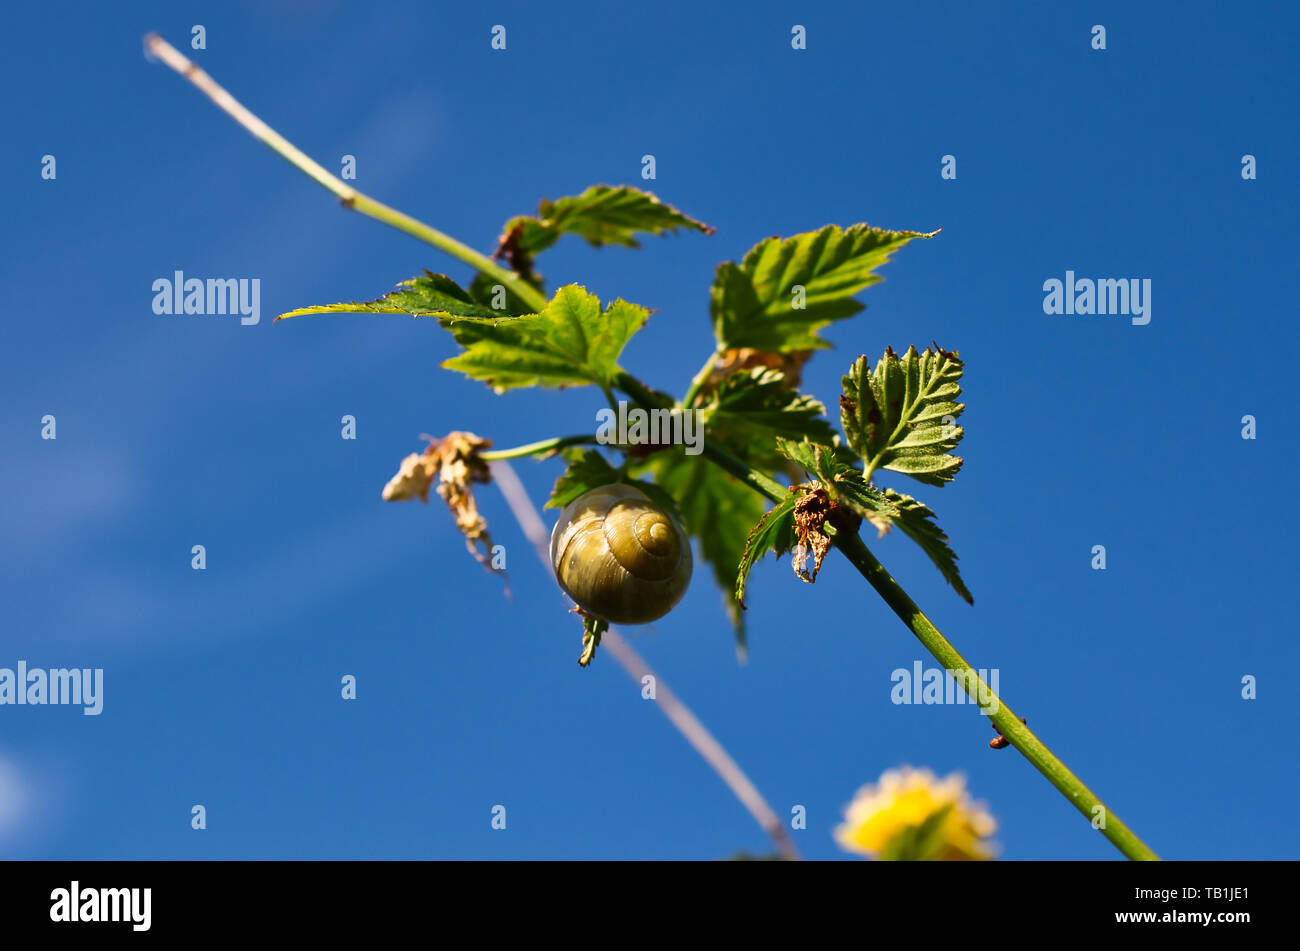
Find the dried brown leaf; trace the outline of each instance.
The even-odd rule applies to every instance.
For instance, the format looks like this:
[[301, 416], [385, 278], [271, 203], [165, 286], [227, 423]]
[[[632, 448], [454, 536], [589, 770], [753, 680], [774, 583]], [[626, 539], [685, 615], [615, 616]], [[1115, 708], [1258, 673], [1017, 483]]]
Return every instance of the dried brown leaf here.
[[474, 483], [487, 484], [492, 480], [489, 465], [479, 454], [491, 446], [490, 441], [468, 432], [456, 431], [440, 439], [429, 439], [429, 445], [423, 454], [412, 454], [403, 459], [398, 472], [383, 489], [383, 498], [388, 501], [400, 501], [418, 498], [427, 503], [429, 490], [436, 480], [436, 492], [444, 500], [455, 519], [457, 527], [465, 537], [468, 550], [473, 557], [490, 570], [504, 574], [491, 566], [493, 544], [485, 518], [479, 513], [473, 491]]
[[[812, 487], [795, 503], [794, 516], [797, 544], [793, 559], [793, 567], [797, 576], [808, 583], [814, 583], [823, 561], [831, 546], [831, 540], [825, 531], [825, 522], [831, 515], [835, 505], [824, 488]], [[806, 563], [810, 556], [815, 559], [811, 573], [807, 572]]]

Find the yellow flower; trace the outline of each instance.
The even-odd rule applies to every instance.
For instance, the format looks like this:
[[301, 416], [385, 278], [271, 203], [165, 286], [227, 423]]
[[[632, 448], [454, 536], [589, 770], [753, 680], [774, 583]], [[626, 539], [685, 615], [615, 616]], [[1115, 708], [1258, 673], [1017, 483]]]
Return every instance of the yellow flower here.
[[939, 781], [931, 770], [904, 766], [899, 769], [885, 771], [877, 784], [864, 786], [845, 810], [845, 823], [836, 828], [834, 835], [838, 844], [846, 850], [885, 860], [986, 860], [994, 857], [995, 850], [989, 839], [996, 831], [997, 823], [982, 804], [972, 802], [965, 789], [965, 779], [957, 772]]

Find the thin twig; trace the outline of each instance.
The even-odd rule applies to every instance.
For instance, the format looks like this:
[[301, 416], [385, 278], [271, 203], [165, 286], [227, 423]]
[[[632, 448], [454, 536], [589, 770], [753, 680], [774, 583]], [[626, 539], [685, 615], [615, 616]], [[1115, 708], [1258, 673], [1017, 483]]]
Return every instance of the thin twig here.
[[[784, 825], [740, 767], [702, 723], [612, 626], [602, 636], [601, 647], [613, 656], [633, 680], [640, 684], [647, 675], [654, 678], [657, 703], [669, 720], [714, 770], [772, 839], [784, 858], [796, 861], [800, 856]], [[493, 475], [519, 525], [545, 567], [550, 570], [548, 532], [524, 487], [508, 462], [501, 460], [491, 462]]]
[[540, 312], [548, 305], [546, 297], [518, 274], [499, 265], [492, 259], [433, 227], [380, 202], [346, 184], [304, 153], [251, 112], [193, 62], [155, 33], [149, 33], [144, 40], [147, 54], [160, 60], [191, 83], [251, 134], [339, 198], [345, 207], [366, 215], [420, 239], [488, 275], [512, 291], [529, 306]]

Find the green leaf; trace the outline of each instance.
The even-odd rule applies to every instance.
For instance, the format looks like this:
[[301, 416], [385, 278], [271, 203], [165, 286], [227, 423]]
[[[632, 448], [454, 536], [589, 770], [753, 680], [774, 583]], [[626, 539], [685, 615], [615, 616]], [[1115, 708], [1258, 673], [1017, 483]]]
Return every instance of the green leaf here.
[[884, 493], [885, 498], [896, 507], [898, 513], [892, 521], [924, 551], [948, 582], [967, 603], [973, 604], [973, 596], [962, 580], [956, 564], [958, 558], [951, 548], [948, 537], [935, 521], [935, 513], [922, 503], [909, 496], [887, 488]]
[[795, 506], [799, 496], [794, 492], [789, 492], [786, 497], [763, 515], [748, 535], [735, 578], [734, 595], [735, 601], [744, 609], [744, 594], [749, 574], [754, 564], [771, 550], [781, 556], [793, 550], [796, 542], [794, 515]]
[[542, 200], [537, 216], [519, 216], [506, 224], [506, 235], [518, 228], [523, 229], [516, 240], [517, 247], [528, 254], [534, 254], [548, 248], [565, 233], [579, 234], [594, 246], [615, 244], [635, 248], [640, 246], [634, 235], [639, 233], [663, 234], [689, 228], [711, 235], [712, 228], [687, 216], [672, 206], [661, 202], [654, 194], [629, 186], [611, 186], [598, 185], [590, 187], [580, 195], [564, 197], [554, 201]]
[[858, 357], [842, 380], [841, 420], [849, 446], [865, 461], [868, 475], [880, 467], [903, 473], [927, 484], [941, 486], [952, 480], [964, 461], [951, 453], [965, 432], [955, 421], [965, 408], [960, 400], [963, 365], [957, 354], [934, 346], [919, 353], [911, 346], [901, 358], [889, 347], [873, 371], [868, 370], [866, 356]]
[[279, 315], [276, 320], [302, 315], [353, 314], [372, 314], [490, 318], [499, 316], [495, 311], [474, 302], [468, 293], [445, 275], [435, 274], [426, 270], [424, 276], [400, 282], [395, 290], [374, 301], [341, 303], [303, 307]]
[[761, 496], [702, 456], [688, 456], [680, 449], [655, 454], [649, 462], [659, 486], [676, 499], [685, 525], [690, 534], [699, 539], [701, 556], [712, 568], [715, 577], [726, 594], [728, 607], [740, 649], [744, 650], [744, 624], [735, 590], [736, 571], [744, 553], [745, 540], [751, 527], [762, 517], [764, 505]]
[[861, 471], [855, 467], [856, 459], [841, 447], [818, 443], [807, 440], [800, 441], [778, 438], [776, 444], [777, 451], [812, 476], [828, 484], [828, 488], [835, 489], [831, 483], [850, 480], [866, 485]]
[[599, 299], [577, 284], [561, 288], [542, 313], [518, 317], [454, 318], [441, 320], [466, 351], [441, 365], [487, 383], [499, 393], [511, 388], [537, 385], [559, 387], [592, 383], [608, 389], [622, 371], [616, 362], [628, 340], [643, 325], [650, 312], [645, 308], [618, 299], [602, 311]]
[[876, 527], [882, 535], [895, 525], [922, 549], [961, 597], [969, 603], [973, 603], [973, 597], [961, 578], [956, 565], [957, 557], [950, 547], [948, 537], [935, 522], [933, 511], [912, 497], [891, 489], [879, 490], [868, 482], [861, 471], [845, 463], [832, 447], [778, 439], [777, 448], [789, 459], [820, 480], [832, 496], [845, 503]]
[[825, 407], [819, 401], [789, 388], [781, 371], [763, 367], [758, 367], [730, 375], [719, 384], [708, 405], [702, 408], [711, 427], [721, 434], [737, 434], [745, 443], [769, 443], [774, 435], [800, 439], [806, 437], [815, 441], [829, 443], [835, 439], [835, 431], [825, 416]]
[[[888, 231], [857, 223], [844, 230], [832, 225], [783, 240], [777, 237], [765, 239], [748, 252], [740, 266], [728, 261], [718, 267], [711, 293], [711, 314], [719, 350], [747, 347], [762, 351], [783, 353], [829, 347], [817, 332], [832, 322], [855, 315], [864, 306], [851, 298], [864, 288], [882, 279], [875, 272], [895, 250], [914, 238], [927, 238], [938, 232]], [[803, 287], [802, 307], [796, 306], [795, 287]]]
[[631, 485], [644, 493], [652, 500], [675, 516], [680, 521], [684, 521], [675, 499], [661, 487], [653, 483], [631, 477], [623, 466], [616, 470], [596, 449], [571, 448], [561, 451], [561, 455], [569, 465], [557, 480], [546, 508], [562, 508], [587, 491], [614, 483]]
[[587, 491], [618, 481], [618, 473], [597, 450], [568, 449], [560, 452], [569, 465], [556, 482], [545, 508], [562, 508]]
[[834, 447], [807, 442], [798, 443], [783, 439], [777, 439], [777, 450], [823, 484], [833, 498], [845, 503], [859, 515], [867, 519], [883, 534], [892, 524], [898, 513], [896, 506], [879, 490], [867, 482], [862, 472], [842, 459]]
[[832, 447], [807, 441], [797, 441], [778, 438], [775, 443], [778, 451], [809, 474], [825, 482], [832, 482], [836, 475], [850, 468], [837, 459]]
[[[495, 278], [483, 272], [478, 272], [468, 288], [468, 294], [473, 301], [486, 307], [498, 316], [521, 316], [533, 313], [533, 308], [528, 305], [511, 290], [503, 285]], [[535, 275], [530, 282], [539, 290], [543, 290], [541, 278]], [[503, 303], [501, 307], [493, 306], [498, 302]]]
[[900, 515], [898, 509], [886, 492], [882, 492], [864, 479], [860, 471], [851, 468], [831, 482], [833, 494], [878, 529], [882, 536]]
[[609, 630], [609, 622], [605, 619], [582, 614], [583, 628], [583, 649], [578, 661], [579, 665], [585, 667], [589, 666], [604, 635]]

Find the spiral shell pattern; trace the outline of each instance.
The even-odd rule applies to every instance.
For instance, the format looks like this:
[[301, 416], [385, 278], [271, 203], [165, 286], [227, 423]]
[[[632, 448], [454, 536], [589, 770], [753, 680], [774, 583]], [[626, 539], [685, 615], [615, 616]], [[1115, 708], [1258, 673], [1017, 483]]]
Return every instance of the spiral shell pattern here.
[[614, 623], [629, 624], [646, 623], [662, 617], [678, 603], [688, 587], [692, 570], [692, 557], [688, 537], [678, 522], [637, 488], [622, 484], [612, 484], [587, 491], [564, 508], [552, 533], [550, 552], [552, 565], [561, 588], [588, 613]]

